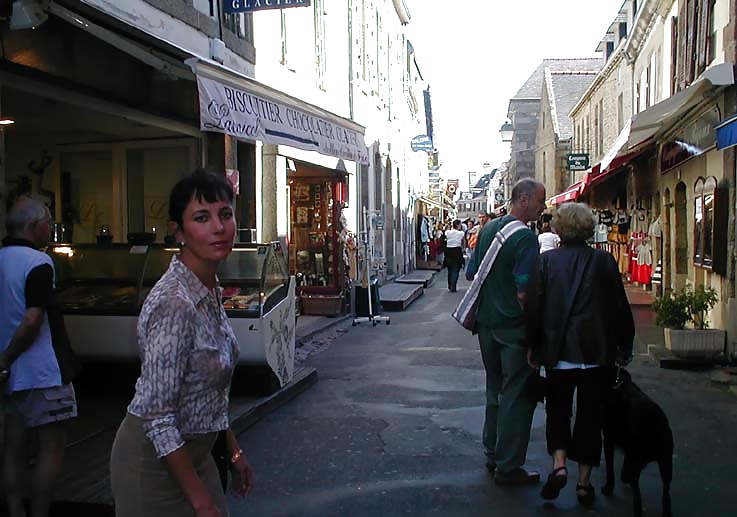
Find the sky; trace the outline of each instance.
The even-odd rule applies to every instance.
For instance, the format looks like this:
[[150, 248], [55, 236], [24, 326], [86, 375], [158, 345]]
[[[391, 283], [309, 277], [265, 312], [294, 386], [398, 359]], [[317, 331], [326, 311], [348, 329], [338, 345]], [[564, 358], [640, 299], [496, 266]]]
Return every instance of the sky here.
[[508, 103], [544, 58], [562, 58], [596, 57], [596, 48], [623, 4], [622, 0], [468, 0], [406, 0], [412, 18], [407, 28], [423, 76], [431, 87], [435, 141], [440, 154], [442, 176], [447, 179], [459, 179], [462, 190], [467, 185], [468, 171], [482, 172], [482, 165], [487, 160], [494, 169], [509, 158], [509, 145], [501, 142], [499, 129], [506, 120]]

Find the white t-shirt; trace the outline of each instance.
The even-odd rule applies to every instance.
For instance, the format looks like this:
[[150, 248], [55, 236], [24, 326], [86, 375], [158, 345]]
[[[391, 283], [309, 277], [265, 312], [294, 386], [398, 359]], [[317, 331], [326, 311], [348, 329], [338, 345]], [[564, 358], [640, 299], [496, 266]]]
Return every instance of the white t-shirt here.
[[557, 234], [550, 232], [539, 234], [538, 238], [540, 249], [540, 254], [557, 248], [560, 242], [560, 238]]
[[447, 243], [446, 248], [452, 248], [461, 247], [464, 236], [464, 232], [455, 229], [451, 229], [446, 231], [446, 237]]

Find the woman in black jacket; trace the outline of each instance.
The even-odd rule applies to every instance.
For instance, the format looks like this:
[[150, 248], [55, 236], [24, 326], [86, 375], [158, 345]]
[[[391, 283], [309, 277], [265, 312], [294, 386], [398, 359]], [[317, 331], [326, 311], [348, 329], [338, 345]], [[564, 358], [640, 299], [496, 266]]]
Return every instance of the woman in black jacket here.
[[[633, 317], [616, 262], [611, 254], [589, 247], [585, 242], [593, 236], [595, 221], [592, 211], [586, 204], [568, 203], [559, 208], [551, 224], [561, 238], [561, 247], [540, 255], [527, 292], [525, 311], [530, 362], [545, 368], [547, 380], [546, 397], [546, 434], [548, 450], [554, 460], [554, 468], [540, 494], [546, 500], [556, 499], [567, 481], [567, 458], [579, 463], [579, 478], [576, 491], [580, 503], [591, 504], [596, 495], [590, 483], [591, 468], [599, 465], [601, 450], [601, 406], [604, 392], [612, 383], [615, 363], [625, 362], [631, 355], [635, 331]], [[577, 410], [573, 434], [570, 430], [573, 396], [577, 389]]]

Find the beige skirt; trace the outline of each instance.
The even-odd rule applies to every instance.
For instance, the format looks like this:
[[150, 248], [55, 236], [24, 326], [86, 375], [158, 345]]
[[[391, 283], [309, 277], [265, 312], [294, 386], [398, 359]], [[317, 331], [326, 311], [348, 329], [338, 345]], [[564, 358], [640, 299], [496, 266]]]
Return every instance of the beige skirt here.
[[[195, 517], [195, 512], [180, 487], [163, 460], [157, 457], [153, 446], [144, 433], [141, 419], [127, 413], [118, 431], [111, 452], [111, 481], [114, 500], [116, 517]], [[224, 517], [228, 516], [226, 500], [222, 490], [218, 473], [211, 452], [217, 433], [209, 433], [204, 435], [185, 436], [185, 447], [198, 474]]]

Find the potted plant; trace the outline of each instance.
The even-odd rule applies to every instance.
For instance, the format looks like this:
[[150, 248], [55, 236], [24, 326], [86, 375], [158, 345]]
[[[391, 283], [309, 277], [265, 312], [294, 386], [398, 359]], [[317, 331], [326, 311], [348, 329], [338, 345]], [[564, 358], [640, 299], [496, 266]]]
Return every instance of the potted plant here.
[[656, 324], [664, 326], [665, 347], [675, 355], [683, 357], [698, 358], [712, 358], [723, 355], [726, 339], [726, 331], [715, 329], [710, 329], [707, 314], [718, 302], [719, 298], [715, 289], [700, 285], [695, 288], [688, 286], [676, 293], [669, 293], [655, 300], [653, 305], [656, 315]]

